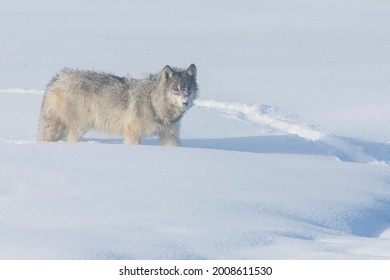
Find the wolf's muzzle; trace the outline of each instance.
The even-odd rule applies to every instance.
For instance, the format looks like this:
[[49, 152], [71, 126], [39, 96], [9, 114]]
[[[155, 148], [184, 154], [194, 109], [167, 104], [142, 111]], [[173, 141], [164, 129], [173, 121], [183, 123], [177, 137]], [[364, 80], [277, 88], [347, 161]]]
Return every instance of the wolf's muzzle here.
[[184, 106], [188, 106], [189, 104], [188, 96], [187, 98], [186, 96], [183, 100], [183, 102], [182, 102]]

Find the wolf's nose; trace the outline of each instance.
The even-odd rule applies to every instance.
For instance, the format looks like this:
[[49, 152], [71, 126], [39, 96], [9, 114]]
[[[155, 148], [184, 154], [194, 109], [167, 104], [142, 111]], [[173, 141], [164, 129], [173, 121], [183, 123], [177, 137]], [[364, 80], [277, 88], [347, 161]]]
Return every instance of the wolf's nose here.
[[184, 106], [188, 106], [188, 101], [184, 101], [183, 104]]

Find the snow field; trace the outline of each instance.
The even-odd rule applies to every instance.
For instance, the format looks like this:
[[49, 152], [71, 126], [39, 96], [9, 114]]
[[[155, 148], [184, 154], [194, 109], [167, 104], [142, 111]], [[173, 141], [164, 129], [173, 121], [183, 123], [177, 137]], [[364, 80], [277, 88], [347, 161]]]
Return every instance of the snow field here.
[[[277, 134], [263, 137], [282, 137], [283, 141], [276, 144], [286, 146], [287, 152], [274, 153], [275, 141], [268, 142], [257, 138], [220, 139], [183, 139], [184, 148], [167, 148], [155, 146], [156, 142], [150, 138], [140, 146], [125, 146], [116, 138], [86, 138], [80, 143], [73, 145], [65, 143], [38, 143], [28, 133], [35, 134], [36, 117], [28, 120], [18, 117], [20, 110], [8, 110], [8, 119], [21, 119], [19, 127], [8, 128], [25, 139], [1, 139], [0, 144], [2, 159], [1, 193], [3, 209], [2, 223], [8, 227], [3, 231], [2, 258], [85, 259], [166, 259], [335, 258], [387, 258], [385, 251], [378, 250], [378, 244], [388, 244], [388, 239], [379, 236], [388, 226], [387, 214], [389, 210], [387, 196], [388, 167], [338, 161], [332, 151], [318, 140], [308, 140], [287, 134], [288, 130], [278, 129]], [[265, 105], [228, 104], [211, 100], [200, 100], [186, 121], [193, 123], [206, 107], [216, 113], [214, 121], [223, 122], [226, 112], [239, 119], [226, 119], [233, 124], [244, 120], [276, 130], [269, 120], [273, 119], [287, 128], [291, 121], [276, 109], [259, 111], [258, 108], [271, 108]], [[37, 116], [42, 95], [37, 95], [38, 90], [21, 90], [6, 90], [0, 95], [4, 101], [12, 102], [16, 99], [26, 99], [26, 103], [20, 103], [20, 107], [35, 104], [31, 110]], [[296, 122], [292, 125], [310, 130], [308, 126]], [[15, 243], [23, 248], [23, 252], [15, 249]], [[245, 146], [248, 150], [241, 152], [240, 146]], [[259, 140], [263, 150], [258, 151]], [[377, 242], [370, 242], [373, 237]], [[341, 244], [341, 240], [349, 240]]]
[[[255, 1], [154, 1], [55, 1], [51, 0], [21, 1], [3, 0], [0, 7], [0, 188], [0, 259], [390, 259], [390, 177], [389, 168], [390, 156], [389, 39], [388, 35], [390, 6], [388, 1], [341, 0]], [[78, 144], [42, 143], [36, 141], [40, 109], [45, 86], [58, 71], [65, 67], [111, 72], [118, 75], [131, 74], [138, 78], [144, 73], [160, 71], [164, 65], [186, 67], [192, 63], [197, 64], [201, 98], [183, 119], [181, 131], [183, 148], [158, 147], [156, 138], [145, 139], [140, 146], [122, 145], [122, 137], [91, 131]]]

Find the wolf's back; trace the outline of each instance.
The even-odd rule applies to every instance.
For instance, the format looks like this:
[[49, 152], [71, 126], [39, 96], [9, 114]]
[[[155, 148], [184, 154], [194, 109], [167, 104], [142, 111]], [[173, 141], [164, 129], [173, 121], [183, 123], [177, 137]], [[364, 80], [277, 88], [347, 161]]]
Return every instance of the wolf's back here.
[[101, 73], [90, 71], [84, 71], [68, 69], [66, 68], [53, 78], [48, 87], [49, 90], [52, 86], [59, 87], [65, 90], [68, 90], [76, 94], [98, 94], [102, 95], [107, 94], [113, 95], [124, 94], [129, 88], [129, 84], [126, 78], [113, 75], [105, 73]]
[[[109, 74], [75, 70], [68, 69], [64, 69], [52, 79], [47, 88], [42, 106], [40, 132], [40, 140], [61, 140], [60, 133], [63, 129], [65, 134], [70, 128], [74, 128], [75, 139], [91, 128], [96, 128], [104, 131], [123, 134], [123, 122], [127, 114], [129, 103], [128, 84], [126, 79]], [[52, 128], [56, 131], [51, 131], [47, 127]]]

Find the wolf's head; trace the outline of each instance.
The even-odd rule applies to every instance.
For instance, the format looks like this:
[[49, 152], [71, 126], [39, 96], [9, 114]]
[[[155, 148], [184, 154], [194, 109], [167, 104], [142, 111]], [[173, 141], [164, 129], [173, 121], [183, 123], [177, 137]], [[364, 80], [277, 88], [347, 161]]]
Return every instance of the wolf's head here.
[[161, 75], [161, 84], [164, 88], [165, 97], [170, 101], [168, 102], [172, 104], [183, 111], [184, 111], [192, 106], [193, 102], [197, 95], [198, 87], [196, 80], [197, 73], [197, 69], [195, 65], [191, 64], [186, 70], [182, 70], [174, 68], [172, 68], [168, 65], [163, 68]]

